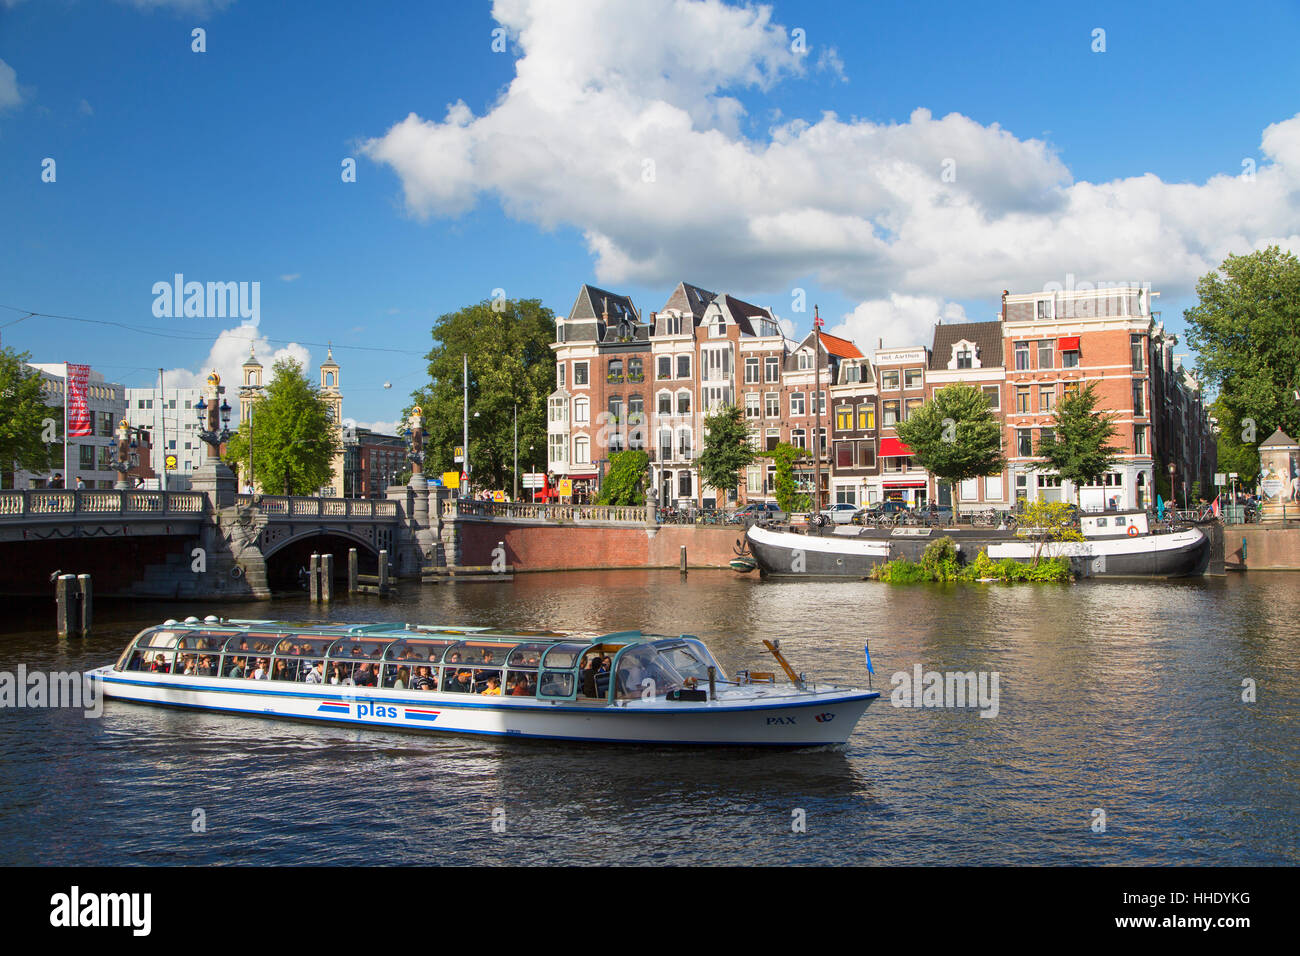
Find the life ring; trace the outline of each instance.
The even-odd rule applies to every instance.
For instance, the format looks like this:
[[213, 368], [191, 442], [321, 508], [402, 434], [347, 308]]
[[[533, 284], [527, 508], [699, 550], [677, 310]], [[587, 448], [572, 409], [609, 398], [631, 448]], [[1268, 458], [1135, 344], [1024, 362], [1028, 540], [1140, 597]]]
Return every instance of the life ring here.
[[1135, 526], [1130, 526], [1127, 533], [1130, 536], [1137, 536], [1139, 533], [1139, 529]]
[[243, 569], [239, 565], [235, 565], [230, 569], [230, 574], [232, 578], [237, 579], [243, 575]]

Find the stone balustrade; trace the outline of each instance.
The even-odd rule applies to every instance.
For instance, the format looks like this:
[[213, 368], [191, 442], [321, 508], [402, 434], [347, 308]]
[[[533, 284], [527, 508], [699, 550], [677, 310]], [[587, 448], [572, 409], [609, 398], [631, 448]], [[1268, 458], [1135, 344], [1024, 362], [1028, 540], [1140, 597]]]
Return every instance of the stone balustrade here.
[[585, 521], [645, 525], [647, 509], [643, 506], [625, 506], [520, 502], [499, 502], [460, 498], [446, 498], [440, 504], [440, 514], [445, 521], [459, 518], [477, 518], [568, 523]]
[[127, 490], [73, 490], [40, 489], [0, 491], [0, 520], [29, 520], [36, 518], [117, 515], [131, 517], [177, 515], [199, 515], [205, 513], [206, 499], [202, 492], [171, 492]]
[[303, 497], [241, 494], [236, 496], [236, 502], [241, 508], [255, 505], [267, 515], [302, 517], [396, 518], [398, 514], [398, 503], [392, 500], [324, 497]]

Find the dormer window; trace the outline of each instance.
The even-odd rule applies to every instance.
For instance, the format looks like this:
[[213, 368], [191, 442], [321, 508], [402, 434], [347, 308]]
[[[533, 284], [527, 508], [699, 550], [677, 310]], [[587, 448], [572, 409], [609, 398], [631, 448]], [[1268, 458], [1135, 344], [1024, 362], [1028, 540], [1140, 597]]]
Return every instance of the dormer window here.
[[974, 343], [968, 340], [963, 340], [953, 344], [950, 361], [947, 366], [950, 369], [977, 369], [982, 367], [977, 347]]
[[1039, 320], [1053, 319], [1053, 299], [1040, 299], [1036, 301], [1036, 315]]
[[810, 351], [805, 350], [798, 352], [798, 370], [807, 370], [812, 368], [812, 355]]

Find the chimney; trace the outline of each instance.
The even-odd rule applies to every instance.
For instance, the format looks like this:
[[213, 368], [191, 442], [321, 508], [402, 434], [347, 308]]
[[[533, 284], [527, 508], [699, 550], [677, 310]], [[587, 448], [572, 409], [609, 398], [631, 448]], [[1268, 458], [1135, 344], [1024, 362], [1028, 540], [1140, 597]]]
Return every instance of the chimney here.
[[878, 339], [878, 350], [882, 350], [883, 348], [883, 337], [879, 338]]
[[1001, 294], [1001, 320], [1005, 322], [1006, 316], [1006, 298], [1009, 293], [1008, 290], [1004, 289]]

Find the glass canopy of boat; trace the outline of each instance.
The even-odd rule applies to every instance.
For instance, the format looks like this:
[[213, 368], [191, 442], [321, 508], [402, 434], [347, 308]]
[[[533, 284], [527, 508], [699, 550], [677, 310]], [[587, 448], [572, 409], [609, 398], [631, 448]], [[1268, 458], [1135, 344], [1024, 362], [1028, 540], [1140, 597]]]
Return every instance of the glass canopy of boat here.
[[118, 669], [205, 678], [245, 679], [357, 686], [428, 692], [599, 702], [661, 697], [711, 679], [725, 679], [720, 667], [702, 642], [689, 635], [673, 638], [628, 631], [587, 638], [548, 632], [465, 627], [397, 626], [386, 624], [291, 624], [269, 621], [172, 621], [141, 632], [119, 659]]

